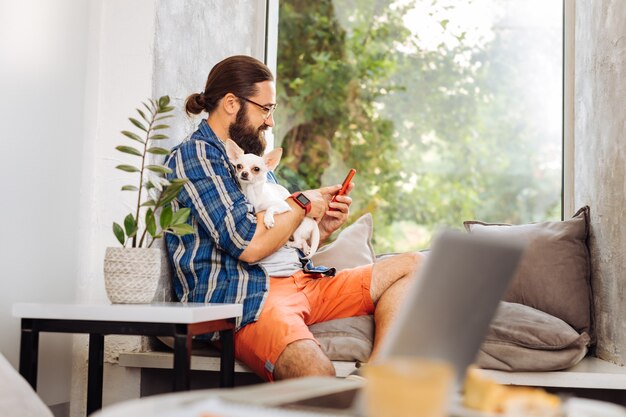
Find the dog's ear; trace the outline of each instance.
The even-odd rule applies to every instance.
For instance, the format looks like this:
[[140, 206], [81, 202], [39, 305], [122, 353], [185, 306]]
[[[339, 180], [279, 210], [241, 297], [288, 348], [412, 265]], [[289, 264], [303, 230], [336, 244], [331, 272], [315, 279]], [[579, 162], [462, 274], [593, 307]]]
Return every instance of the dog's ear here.
[[263, 159], [266, 165], [270, 171], [273, 171], [278, 165], [282, 156], [283, 149], [281, 148], [276, 148], [264, 155]]
[[231, 139], [227, 139], [225, 143], [225, 146], [227, 154], [231, 162], [237, 161], [242, 155], [243, 157], [244, 151]]

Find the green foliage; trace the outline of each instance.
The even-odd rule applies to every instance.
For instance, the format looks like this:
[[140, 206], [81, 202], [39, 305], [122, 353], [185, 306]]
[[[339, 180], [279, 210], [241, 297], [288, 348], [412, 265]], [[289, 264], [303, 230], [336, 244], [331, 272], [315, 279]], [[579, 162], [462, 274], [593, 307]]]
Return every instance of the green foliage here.
[[[187, 223], [190, 213], [189, 208], [183, 208], [174, 213], [170, 203], [177, 197], [187, 180], [183, 179], [165, 180], [164, 175], [172, 172], [166, 166], [155, 164], [147, 164], [147, 154], [166, 156], [171, 152], [167, 149], [156, 146], [151, 146], [151, 141], [167, 139], [167, 134], [154, 134], [155, 130], [167, 129], [169, 126], [165, 124], [155, 124], [156, 121], [171, 117], [168, 113], [173, 110], [168, 96], [164, 96], [156, 100], [149, 99], [147, 103], [142, 103], [146, 110], [135, 109], [143, 121], [130, 117], [129, 121], [138, 129], [144, 133], [143, 137], [136, 133], [126, 130], [121, 132], [124, 136], [143, 145], [139, 150], [134, 146], [119, 145], [116, 149], [125, 154], [139, 158], [137, 165], [122, 164], [117, 166], [119, 170], [130, 173], [140, 173], [136, 185], [124, 185], [120, 190], [137, 192], [137, 202], [135, 212], [129, 214], [124, 218], [123, 227], [117, 223], [113, 222], [113, 232], [116, 238], [124, 247], [130, 239], [130, 247], [151, 247], [155, 240], [162, 237], [164, 233], [171, 233], [181, 236], [194, 232], [193, 227]], [[156, 214], [160, 210], [159, 224], [157, 227]], [[142, 198], [144, 189], [148, 197], [144, 201]], [[150, 242], [146, 241], [148, 234], [151, 238]], [[139, 219], [143, 220], [143, 231]]]
[[[463, 220], [479, 218], [486, 221], [519, 223], [558, 218], [560, 209], [560, 167], [548, 168], [560, 160], [559, 149], [547, 149], [544, 143], [559, 143], [541, 123], [533, 119], [529, 106], [533, 99], [522, 100], [519, 92], [529, 89], [520, 68], [527, 58], [524, 53], [545, 40], [532, 38], [519, 31], [493, 29], [493, 40], [473, 44], [465, 33], [457, 33], [448, 18], [441, 18], [439, 25], [445, 34], [454, 41], [426, 48], [403, 20], [416, 3], [387, 0], [281, 0], [279, 15], [277, 94], [280, 111], [275, 114], [277, 143], [286, 150], [276, 175], [292, 189], [318, 188], [324, 182], [341, 181], [348, 168], [357, 168], [351, 221], [365, 212], [372, 212], [375, 222], [375, 247], [378, 252], [413, 250], [428, 246], [433, 232], [441, 226], [461, 228]], [[454, 5], [433, 0], [419, 2], [425, 13]], [[559, 51], [559, 45], [545, 45], [545, 51]]]

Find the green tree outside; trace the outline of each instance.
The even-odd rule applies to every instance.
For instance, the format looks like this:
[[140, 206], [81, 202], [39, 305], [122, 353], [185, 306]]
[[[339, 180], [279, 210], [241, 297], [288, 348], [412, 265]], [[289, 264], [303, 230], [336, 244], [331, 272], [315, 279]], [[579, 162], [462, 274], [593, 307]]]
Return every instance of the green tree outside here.
[[[436, 17], [438, 10], [448, 11], [463, 1], [394, 2], [386, 0], [318, 1], [280, 0], [277, 85], [278, 105], [276, 133], [277, 146], [284, 146], [286, 153], [277, 174], [292, 189], [312, 188], [341, 181], [350, 167], [358, 169], [351, 222], [367, 211], [373, 214], [375, 227], [374, 246], [378, 253], [420, 249], [428, 246], [433, 233], [441, 226], [460, 228], [467, 219], [517, 223], [557, 219], [560, 215], [560, 142], [560, 133], [546, 128], [543, 120], [531, 117], [535, 99], [542, 100], [541, 96], [519, 97], [529, 79], [520, 64], [538, 58], [545, 59], [546, 51], [560, 51], [560, 39], [552, 33], [528, 34], [505, 26], [507, 20], [497, 20], [487, 41], [477, 43], [443, 17], [438, 23], [443, 37], [449, 40], [433, 47], [424, 47], [423, 39], [406, 25], [407, 17], [417, 6]], [[538, 45], [540, 57], [524, 56], [530, 45]]]

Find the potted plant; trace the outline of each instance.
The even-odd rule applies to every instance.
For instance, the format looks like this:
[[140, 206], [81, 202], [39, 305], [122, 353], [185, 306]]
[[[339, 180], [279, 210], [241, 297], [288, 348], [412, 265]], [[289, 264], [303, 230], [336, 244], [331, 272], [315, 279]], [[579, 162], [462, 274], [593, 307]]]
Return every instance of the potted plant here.
[[173, 212], [171, 204], [185, 184], [186, 179], [176, 179], [169, 182], [164, 176], [172, 171], [164, 165], [152, 163], [150, 156], [165, 158], [171, 151], [154, 143], [168, 138], [162, 131], [170, 127], [162, 121], [173, 116], [169, 113], [174, 109], [167, 95], [156, 100], [150, 99], [142, 104], [145, 110], [136, 109], [142, 120], [130, 117], [129, 120], [141, 133], [125, 130], [121, 132], [127, 139], [134, 141], [134, 145], [122, 145], [115, 147], [118, 151], [138, 158], [138, 164], [120, 164], [115, 168], [137, 176], [136, 183], [122, 186], [121, 191], [137, 192], [136, 209], [124, 218], [123, 227], [119, 223], [113, 222], [113, 233], [123, 247], [110, 247], [106, 249], [104, 264], [105, 288], [110, 301], [114, 303], [148, 303], [154, 300], [161, 281], [170, 279], [167, 259], [163, 250], [151, 246], [166, 233], [182, 236], [194, 232], [193, 227], [187, 223], [190, 211], [187, 207]]

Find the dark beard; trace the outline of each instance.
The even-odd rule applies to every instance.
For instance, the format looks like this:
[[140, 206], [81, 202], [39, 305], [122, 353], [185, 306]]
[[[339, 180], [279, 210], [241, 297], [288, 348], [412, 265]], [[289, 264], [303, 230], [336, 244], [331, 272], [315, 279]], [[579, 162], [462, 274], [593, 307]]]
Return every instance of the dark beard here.
[[229, 126], [229, 137], [246, 153], [251, 153], [262, 157], [266, 147], [266, 140], [264, 136], [264, 131], [269, 127], [265, 124], [258, 128], [251, 127], [247, 119], [247, 114], [244, 106], [238, 111], [235, 122]]

